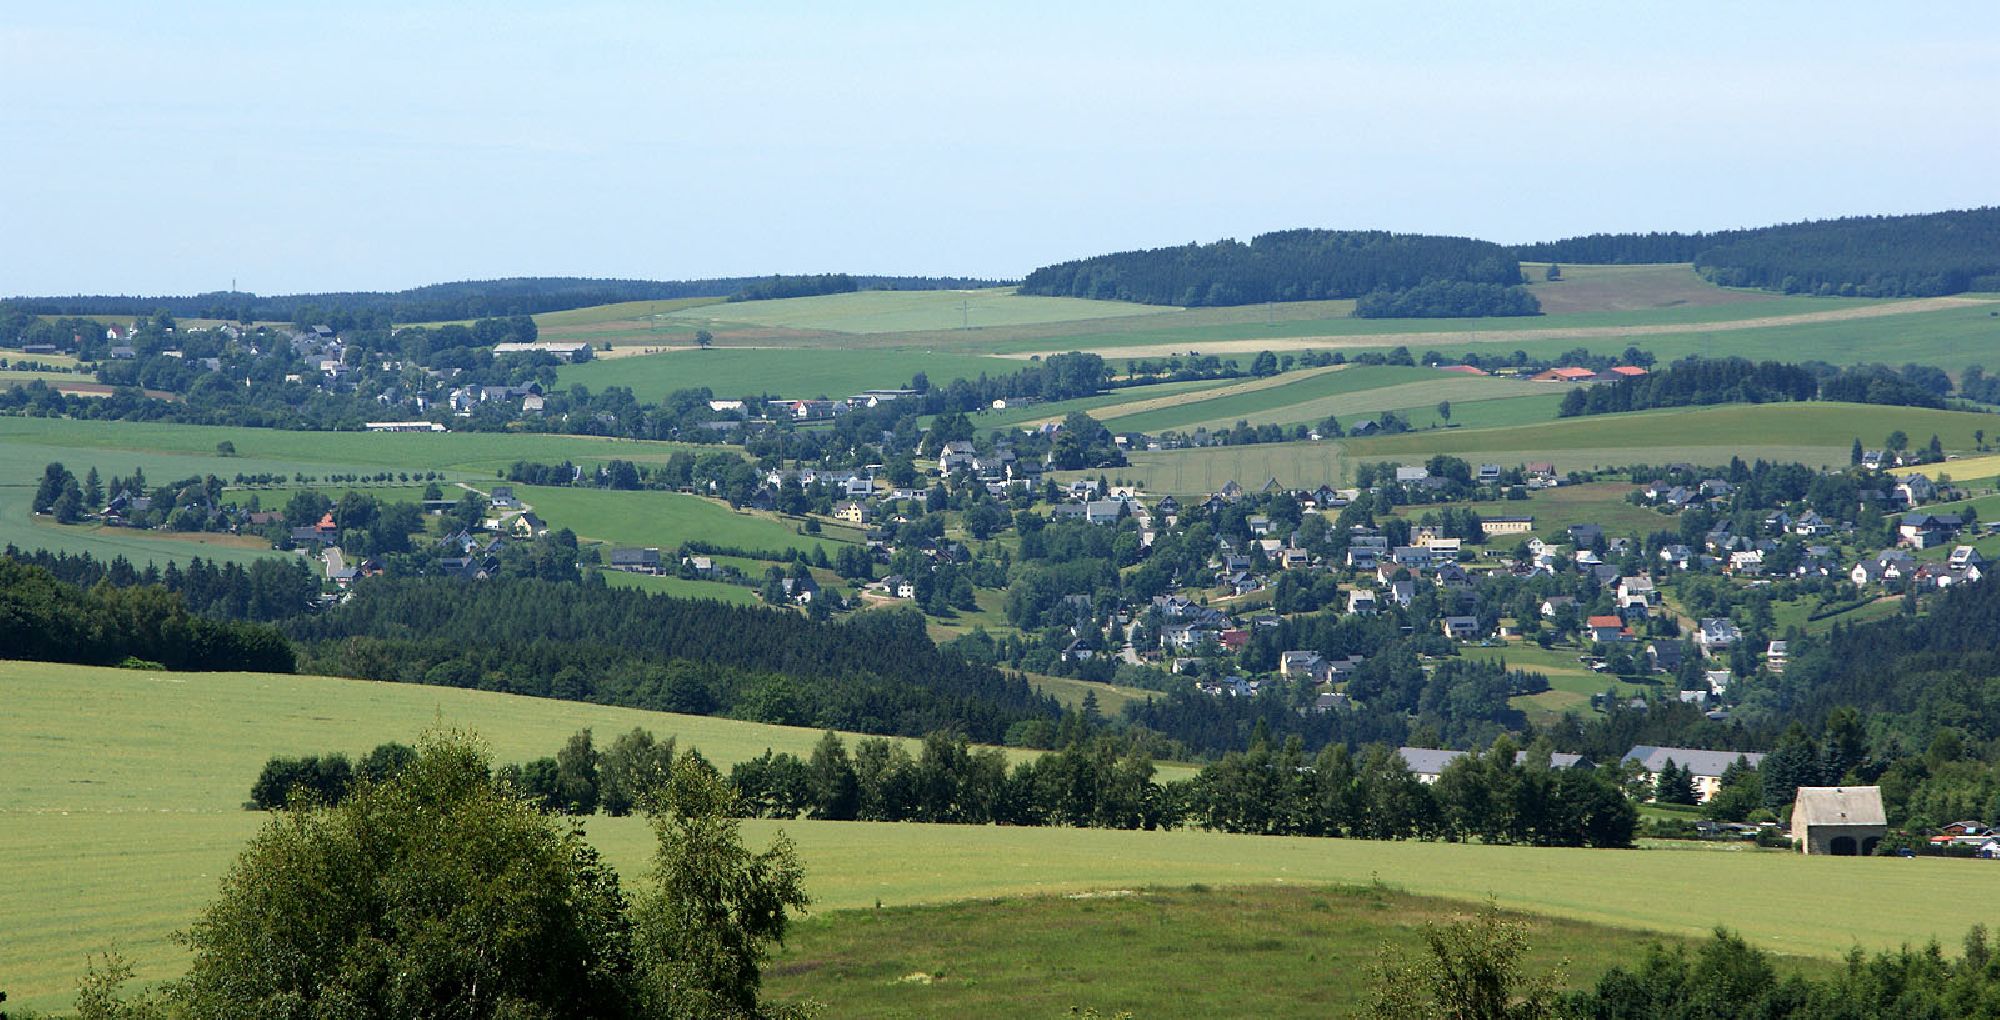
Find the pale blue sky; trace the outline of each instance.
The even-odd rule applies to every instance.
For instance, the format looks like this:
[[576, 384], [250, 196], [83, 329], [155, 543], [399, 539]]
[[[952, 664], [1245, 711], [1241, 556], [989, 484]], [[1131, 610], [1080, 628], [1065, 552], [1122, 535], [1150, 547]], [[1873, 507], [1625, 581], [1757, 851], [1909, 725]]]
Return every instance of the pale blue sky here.
[[1773, 3], [980, 4], [768, 3], [23, 3], [0, 4], [0, 294], [193, 292], [238, 284], [257, 293], [384, 288], [513, 274], [667, 278], [814, 271], [1012, 276], [1061, 258], [1301, 226], [1374, 227], [1524, 241], [1602, 230], [1715, 228], [1854, 213], [1923, 211], [2000, 202], [2000, 5]]

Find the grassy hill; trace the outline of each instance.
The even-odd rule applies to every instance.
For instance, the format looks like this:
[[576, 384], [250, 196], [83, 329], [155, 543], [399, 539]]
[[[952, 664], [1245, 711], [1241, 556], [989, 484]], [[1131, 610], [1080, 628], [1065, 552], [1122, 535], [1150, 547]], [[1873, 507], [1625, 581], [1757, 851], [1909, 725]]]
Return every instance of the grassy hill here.
[[796, 330], [848, 333], [884, 333], [955, 330], [1087, 320], [1159, 313], [1159, 307], [1121, 302], [1019, 295], [1011, 287], [973, 290], [871, 291], [715, 305], [669, 314], [669, 318], [684, 323], [770, 326]]
[[[8, 749], [0, 797], [0, 971], [23, 1006], [47, 1008], [63, 1001], [87, 951], [117, 944], [148, 979], [172, 974], [182, 958], [166, 937], [213, 894], [217, 878], [262, 818], [238, 808], [263, 761], [273, 753], [356, 752], [437, 725], [472, 728], [503, 762], [552, 753], [565, 736], [588, 724], [604, 739], [638, 724], [727, 763], [770, 749], [805, 751], [816, 732], [459, 690], [322, 678], [241, 674], [174, 674], [0, 662], [0, 746]], [[1854, 944], [1872, 947], [1960, 934], [1965, 902], [1976, 902], [1989, 876], [1974, 863], [1937, 860], [1804, 858], [1774, 853], [1629, 852], [1249, 837], [1197, 832], [1140, 832], [899, 824], [751, 821], [745, 830], [759, 841], [784, 828], [799, 842], [816, 908], [822, 912], [991, 898], [1196, 884], [1262, 887], [1310, 898], [1304, 886], [1382, 882], [1420, 894], [1472, 900], [1622, 928], [1694, 935], [1722, 922], [1783, 953], [1836, 957]], [[588, 819], [588, 835], [628, 877], [644, 869], [652, 837], [642, 819]], [[1830, 925], [1817, 906], [1823, 888], [1841, 887], [1851, 909]]]
[[[910, 1018], [960, 1015], [1031, 1020], [1063, 1016], [1072, 1005], [1095, 1008], [1103, 1015], [1235, 1017], [1346, 1016], [1365, 1005], [1368, 973], [1384, 943], [1418, 952], [1422, 923], [1451, 923], [1469, 913], [1469, 904], [1362, 886], [1277, 888], [1137, 888], [1106, 895], [1011, 897], [932, 906], [843, 911], [811, 917], [796, 925], [766, 975], [765, 988], [777, 1000], [813, 999], [826, 1004], [829, 1015]], [[1651, 933], [1531, 916], [1532, 971], [1542, 972], [1565, 960], [1567, 985], [1590, 983], [1612, 964], [1641, 958]], [[1792, 958], [1786, 969], [1830, 970], [1826, 964]]]

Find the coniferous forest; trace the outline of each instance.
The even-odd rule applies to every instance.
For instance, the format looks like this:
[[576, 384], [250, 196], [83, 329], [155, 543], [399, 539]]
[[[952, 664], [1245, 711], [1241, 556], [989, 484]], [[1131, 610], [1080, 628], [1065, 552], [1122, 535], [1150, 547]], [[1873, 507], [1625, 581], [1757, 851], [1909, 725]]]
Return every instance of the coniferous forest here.
[[1597, 234], [1517, 247], [1511, 251], [1518, 259], [1567, 263], [1616, 264], [1692, 262], [1703, 275], [1718, 284], [1804, 294], [1874, 297], [1932, 296], [2000, 288], [2000, 206], [1903, 216], [1862, 216], [1706, 233]]
[[1404, 291], [1429, 282], [1444, 281], [1510, 287], [1522, 283], [1518, 262], [1503, 246], [1471, 239], [1373, 231], [1298, 229], [1259, 235], [1246, 244], [1229, 238], [1212, 243], [1109, 254], [1042, 267], [1026, 276], [1020, 293], [1193, 307], [1241, 305], [1261, 302], [1359, 298], [1378, 291]]
[[1905, 375], [1881, 365], [1839, 368], [1823, 363], [1795, 364], [1772, 362], [1754, 363], [1744, 358], [1688, 358], [1646, 375], [1574, 389], [1566, 393], [1557, 413], [1563, 417], [1730, 403], [1762, 403], [1817, 400], [1935, 408], [1946, 407], [1943, 395]]

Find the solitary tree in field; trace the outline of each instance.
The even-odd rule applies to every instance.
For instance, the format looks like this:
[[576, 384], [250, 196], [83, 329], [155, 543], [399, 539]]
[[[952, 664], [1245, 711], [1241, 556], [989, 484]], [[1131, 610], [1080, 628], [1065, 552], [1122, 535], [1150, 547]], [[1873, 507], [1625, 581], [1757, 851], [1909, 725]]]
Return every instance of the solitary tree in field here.
[[1444, 925], [1426, 923], [1422, 931], [1425, 952], [1413, 958], [1399, 949], [1385, 945], [1373, 970], [1374, 996], [1366, 1015], [1377, 1020], [1431, 1020], [1442, 1017], [1458, 1020], [1542, 1020], [1556, 1016], [1556, 992], [1564, 967], [1559, 964], [1552, 973], [1530, 977], [1524, 966], [1529, 947], [1527, 923], [1502, 917], [1491, 905], [1473, 918]]
[[704, 329], [696, 330], [695, 337], [695, 341], [698, 348], [703, 349], [708, 349], [712, 347], [713, 341], [713, 334], [708, 330]]
[[[224, 877], [220, 896], [179, 939], [193, 954], [189, 974], [169, 989], [177, 1017], [449, 1017], [467, 1020], [589, 1018], [778, 1018], [800, 1014], [758, 1002], [761, 964], [785, 930], [788, 913], [806, 904], [796, 853], [784, 838], [760, 853], [742, 845], [727, 783], [695, 755], [676, 763], [670, 792], [654, 822], [660, 840], [653, 883], [629, 902], [616, 877], [575, 825], [544, 814], [493, 779], [485, 752], [463, 735], [428, 735], [400, 770], [383, 782], [363, 785], [337, 806], [290, 811], [272, 817]], [[88, 1016], [145, 1018], [161, 1015], [150, 998], [120, 1003], [114, 991], [129, 973], [112, 962], [93, 972], [102, 991]]]
[[1437, 413], [1441, 420], [1448, 423], [1451, 419], [1452, 410], [1451, 403], [1448, 401], [1440, 401], [1436, 409]]
[[1562, 277], [1560, 266], [1552, 262], [1547, 268], [1545, 272], [1545, 279], [1549, 281], [1559, 281]]

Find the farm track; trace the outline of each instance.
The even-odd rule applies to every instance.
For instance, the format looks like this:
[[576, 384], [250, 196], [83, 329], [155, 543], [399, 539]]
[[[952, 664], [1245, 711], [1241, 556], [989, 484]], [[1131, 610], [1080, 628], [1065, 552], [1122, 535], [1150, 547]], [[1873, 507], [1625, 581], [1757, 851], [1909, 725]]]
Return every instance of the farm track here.
[[[1370, 334], [1335, 334], [1297, 337], [1224, 340], [1195, 343], [1188, 341], [1132, 346], [1108, 346], [1097, 349], [1101, 354], [1123, 358], [1162, 357], [1195, 349], [1210, 355], [1313, 350], [1336, 348], [1379, 348], [1392, 345], [1516, 343], [1535, 340], [1596, 339], [1726, 332], [1859, 320], [1954, 309], [1994, 303], [1977, 298], [1935, 297], [1843, 309], [1696, 323], [1560, 327], [1483, 332], [1475, 330], [1439, 330]], [[1050, 356], [1060, 351], [1005, 352], [998, 357], [1027, 359]]]

